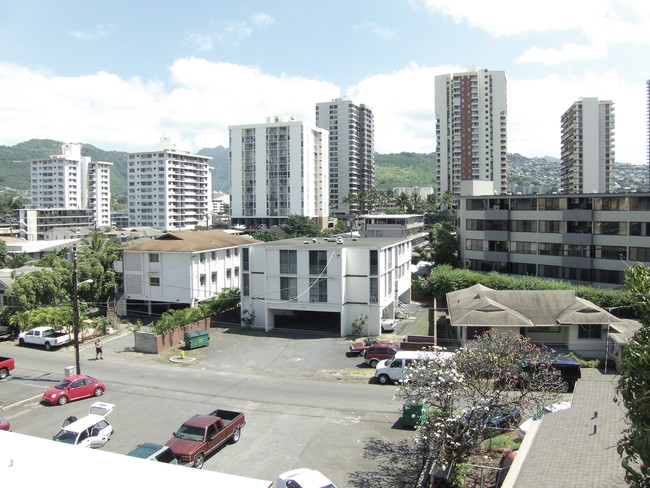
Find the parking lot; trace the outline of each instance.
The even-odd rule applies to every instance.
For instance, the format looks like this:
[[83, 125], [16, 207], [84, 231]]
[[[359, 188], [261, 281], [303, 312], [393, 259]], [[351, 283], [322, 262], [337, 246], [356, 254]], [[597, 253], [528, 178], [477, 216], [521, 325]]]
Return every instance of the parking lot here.
[[[107, 382], [107, 391], [100, 400], [116, 404], [116, 408], [109, 418], [115, 429], [115, 434], [103, 449], [123, 454], [142, 441], [164, 443], [181, 423], [195, 413], [205, 413], [215, 408], [243, 411], [248, 419], [240, 443], [224, 447], [207, 461], [204, 469], [270, 480], [280, 472], [298, 467], [312, 467], [325, 473], [341, 488], [367, 486], [401, 486], [404, 473], [395, 471], [396, 450], [410, 463], [407, 452], [414, 431], [402, 429], [399, 422], [401, 403], [394, 397], [395, 387], [370, 384], [371, 369], [362, 365], [362, 358], [348, 357], [346, 352], [350, 342], [344, 339], [297, 333], [247, 331], [217, 328], [210, 331], [211, 343], [207, 348], [188, 351], [187, 356], [195, 358], [189, 366], [169, 362], [170, 352], [154, 356], [132, 352], [133, 340], [130, 334], [104, 340], [104, 361], [94, 361], [94, 349], [83, 346], [81, 355], [83, 371]], [[14, 346], [11, 342], [0, 343], [0, 355], [12, 356], [18, 361], [11, 377], [0, 383], [2, 392], [0, 416], [9, 417], [16, 432], [50, 439], [68, 415], [84, 416], [92, 400], [83, 400], [60, 407], [47, 407], [40, 404], [40, 396], [45, 389], [59, 379], [73, 357], [71, 351], [64, 349], [52, 352]]]

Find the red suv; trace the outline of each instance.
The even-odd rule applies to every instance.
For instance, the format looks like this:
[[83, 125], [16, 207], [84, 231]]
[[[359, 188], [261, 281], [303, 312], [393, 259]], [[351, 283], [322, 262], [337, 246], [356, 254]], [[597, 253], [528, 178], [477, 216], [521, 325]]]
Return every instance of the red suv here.
[[393, 358], [397, 352], [398, 349], [396, 347], [383, 344], [375, 344], [370, 347], [364, 351], [363, 355], [367, 364], [374, 368], [381, 360]]

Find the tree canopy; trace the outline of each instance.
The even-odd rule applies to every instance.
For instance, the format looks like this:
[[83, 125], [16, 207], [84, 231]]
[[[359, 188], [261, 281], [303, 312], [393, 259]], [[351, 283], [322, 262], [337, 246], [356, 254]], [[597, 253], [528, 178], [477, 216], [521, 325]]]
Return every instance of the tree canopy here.
[[309, 217], [300, 215], [293, 214], [288, 216], [284, 223], [280, 227], [291, 237], [319, 237], [322, 232], [321, 228]]
[[650, 476], [650, 269], [642, 264], [638, 264], [625, 270], [625, 287], [635, 298], [642, 327], [633, 337], [625, 348], [622, 359], [618, 389], [622, 402], [627, 410], [626, 416], [630, 426], [625, 430], [617, 448], [622, 458], [622, 465], [625, 470], [625, 478], [629, 486], [636, 488], [646, 487]]
[[397, 396], [405, 400], [414, 399], [424, 400], [431, 408], [431, 412], [419, 435], [428, 457], [441, 466], [448, 466], [466, 461], [468, 457], [479, 449], [479, 441], [494, 434], [487, 424], [486, 417], [515, 409], [521, 413], [532, 415], [556, 400], [566, 387], [556, 369], [547, 366], [554, 351], [533, 344], [525, 337], [509, 332], [500, 332], [492, 330], [471, 341], [464, 347], [452, 354], [433, 347], [431, 358], [414, 361], [408, 369], [406, 379], [397, 390]]

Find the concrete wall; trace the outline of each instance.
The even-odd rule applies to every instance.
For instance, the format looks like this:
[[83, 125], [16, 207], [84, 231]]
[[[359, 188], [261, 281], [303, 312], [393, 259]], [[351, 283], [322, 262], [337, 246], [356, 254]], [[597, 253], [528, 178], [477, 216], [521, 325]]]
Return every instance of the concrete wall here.
[[136, 352], [153, 354], [157, 354], [164, 351], [180, 342], [184, 342], [184, 332], [201, 328], [208, 330], [210, 328], [211, 318], [206, 318], [199, 321], [163, 334], [157, 335], [151, 332], [139, 331], [134, 331], [134, 348]]

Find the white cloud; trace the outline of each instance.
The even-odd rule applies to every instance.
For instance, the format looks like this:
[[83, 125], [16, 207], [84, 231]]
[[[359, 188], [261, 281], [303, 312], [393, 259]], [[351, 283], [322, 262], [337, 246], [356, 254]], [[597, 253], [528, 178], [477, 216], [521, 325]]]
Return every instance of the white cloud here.
[[[228, 146], [228, 126], [263, 122], [267, 116], [284, 114], [313, 124], [315, 104], [342, 96], [342, 92], [332, 83], [299, 77], [271, 76], [254, 67], [212, 62], [195, 58], [178, 59], [170, 67], [170, 81], [166, 88], [161, 82], [145, 83], [138, 78], [126, 79], [105, 72], [79, 77], [59, 77], [13, 64], [0, 63], [0, 113], [0, 144], [11, 145], [33, 138], [42, 138], [89, 143], [106, 150], [139, 151], [156, 148], [161, 136], [171, 136], [181, 148], [196, 152], [203, 147]], [[606, 73], [589, 73], [569, 79], [549, 76], [539, 79], [508, 79], [508, 150], [530, 157], [549, 155], [558, 157], [560, 150], [560, 117], [578, 97], [592, 96], [615, 101], [616, 161], [642, 164], [645, 160], [646, 122], [644, 84], [635, 85], [621, 79], [618, 73], [613, 70]], [[465, 70], [456, 66], [422, 66], [411, 63], [401, 70], [365, 78], [348, 90], [347, 95], [356, 102], [371, 106], [375, 116], [376, 150], [380, 152], [435, 152], [434, 79], [436, 75]]]
[[214, 47], [215, 43], [228, 46], [237, 46], [253, 34], [255, 28], [262, 28], [267, 27], [275, 23], [275, 19], [270, 15], [263, 13], [258, 13], [246, 20], [238, 21], [229, 20], [217, 23], [213, 28], [213, 32], [206, 34], [200, 34], [196, 33], [186, 36], [185, 41], [186, 45], [194, 46], [196, 50], [200, 52], [211, 51]]
[[67, 36], [82, 40], [91, 40], [104, 38], [108, 37], [112, 34], [117, 30], [116, 26], [112, 24], [104, 24], [100, 25], [97, 25], [93, 31], [89, 31], [73, 30], [67, 32]]
[[265, 13], [260, 13], [256, 14], [251, 17], [251, 21], [256, 25], [261, 26], [267, 26], [271, 25], [275, 23], [275, 19], [272, 16]]
[[384, 39], [389, 39], [394, 37], [395, 33], [392, 29], [384, 27], [379, 26], [375, 24], [366, 22], [366, 23], [359, 24], [354, 26], [354, 29], [362, 31], [366, 31], [376, 35]]
[[604, 43], [625, 42], [650, 43], [650, 10], [649, 3], [645, 0], [547, 0], [543, 2], [532, 2], [517, 0], [500, 0], [495, 3], [482, 0], [411, 0], [410, 4], [416, 7], [423, 6], [432, 12], [450, 16], [458, 23], [465, 22], [471, 26], [485, 30], [495, 37], [513, 36], [529, 32], [547, 32], [565, 30], [580, 30], [590, 41]]
[[598, 45], [588, 46], [573, 44], [564, 44], [561, 49], [552, 49], [554, 48], [545, 49], [537, 47], [532, 47], [526, 50], [517, 60], [519, 62], [540, 62], [547, 65], [556, 65], [568, 60], [572, 61], [577, 60], [583, 61], [604, 58], [607, 54], [607, 49], [603, 46]]

